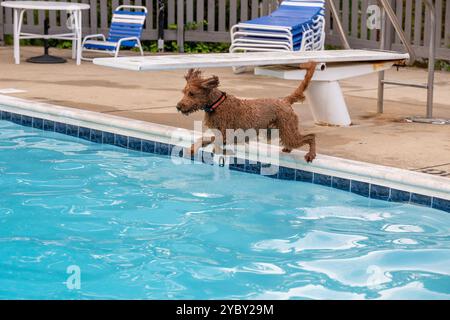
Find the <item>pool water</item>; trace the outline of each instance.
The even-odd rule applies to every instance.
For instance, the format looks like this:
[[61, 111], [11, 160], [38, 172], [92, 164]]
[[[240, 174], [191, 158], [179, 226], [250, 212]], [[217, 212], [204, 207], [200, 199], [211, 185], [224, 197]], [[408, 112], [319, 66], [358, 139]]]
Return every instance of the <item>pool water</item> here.
[[53, 299], [225, 299], [230, 298], [259, 299], [402, 299], [407, 298], [450, 299], [450, 214], [428, 208], [368, 199], [350, 193], [307, 183], [284, 181], [232, 171], [217, 166], [184, 164], [176, 165], [167, 157], [141, 153], [20, 126], [0, 120], [0, 298]]

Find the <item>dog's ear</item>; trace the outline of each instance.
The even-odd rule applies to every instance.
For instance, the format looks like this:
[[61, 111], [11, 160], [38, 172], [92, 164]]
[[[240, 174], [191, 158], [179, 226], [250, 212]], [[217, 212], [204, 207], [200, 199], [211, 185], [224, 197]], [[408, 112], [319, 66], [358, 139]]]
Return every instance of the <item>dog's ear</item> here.
[[211, 77], [206, 79], [201, 82], [201, 87], [205, 89], [213, 89], [218, 87], [220, 82], [218, 77], [214, 75], [214, 76]]
[[185, 79], [188, 81], [195, 78], [200, 78], [201, 76], [202, 71], [198, 69], [195, 69], [191, 68], [191, 70], [190, 68], [185, 76]]

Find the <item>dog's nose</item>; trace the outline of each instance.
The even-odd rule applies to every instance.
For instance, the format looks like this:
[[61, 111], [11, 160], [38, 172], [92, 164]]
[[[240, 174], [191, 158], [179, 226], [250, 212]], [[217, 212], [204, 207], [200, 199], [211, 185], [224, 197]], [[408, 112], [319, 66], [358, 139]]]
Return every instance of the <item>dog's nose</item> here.
[[176, 108], [179, 112], [181, 109], [181, 104], [177, 104]]

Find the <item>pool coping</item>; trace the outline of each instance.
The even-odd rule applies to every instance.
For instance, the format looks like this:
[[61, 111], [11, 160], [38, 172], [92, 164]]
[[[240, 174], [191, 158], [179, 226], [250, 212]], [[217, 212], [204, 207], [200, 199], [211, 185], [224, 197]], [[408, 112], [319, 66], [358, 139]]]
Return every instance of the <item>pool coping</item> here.
[[[227, 158], [221, 165], [225, 165], [232, 170], [261, 174], [261, 168], [267, 164], [275, 164], [279, 166], [278, 173], [269, 177], [281, 179], [300, 181], [323, 185], [350, 192], [374, 199], [408, 203], [426, 206], [445, 211], [450, 213], [450, 179], [423, 173], [319, 154], [312, 164], [307, 164], [304, 159], [305, 151], [295, 149], [291, 154], [284, 153], [276, 146], [260, 143], [247, 145], [246, 150], [237, 151], [235, 155]], [[99, 143], [104, 143], [138, 151], [169, 155], [175, 145], [186, 150], [200, 133], [188, 130], [106, 114], [43, 103], [0, 94], [0, 118], [33, 128], [62, 133]], [[203, 148], [198, 159], [206, 163], [204, 155], [208, 154], [218, 163], [217, 158], [222, 156], [212, 154], [210, 148]], [[269, 151], [267, 156], [261, 155], [261, 147]]]

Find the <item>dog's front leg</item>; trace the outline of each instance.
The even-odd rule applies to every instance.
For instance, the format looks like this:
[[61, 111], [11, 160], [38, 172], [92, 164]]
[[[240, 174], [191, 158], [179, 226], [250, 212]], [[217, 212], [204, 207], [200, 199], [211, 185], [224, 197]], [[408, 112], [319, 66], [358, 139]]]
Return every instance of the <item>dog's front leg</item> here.
[[220, 131], [220, 136], [217, 137], [217, 139], [215, 139], [214, 148], [214, 153], [217, 154], [225, 154], [226, 140], [226, 129], [222, 128], [218, 130]]
[[197, 154], [198, 150], [201, 148], [203, 148], [212, 143], [215, 141], [215, 136], [210, 136], [212, 137], [201, 138], [199, 139], [191, 145], [191, 156]]

